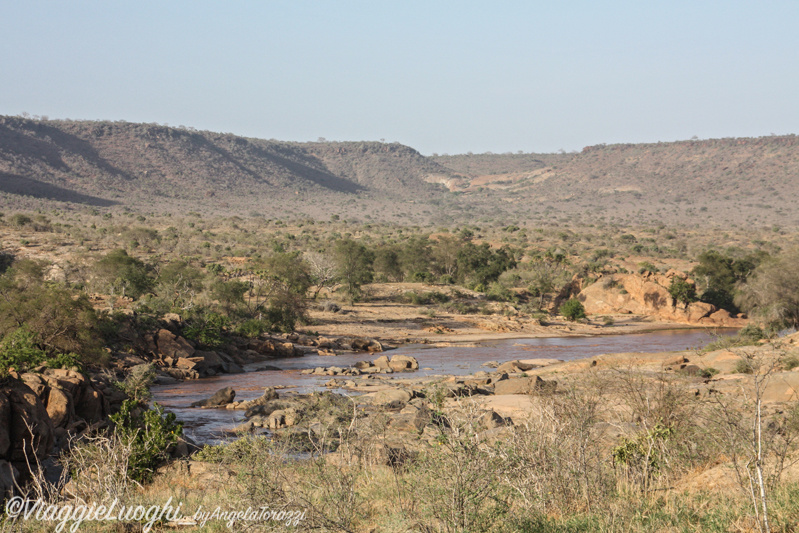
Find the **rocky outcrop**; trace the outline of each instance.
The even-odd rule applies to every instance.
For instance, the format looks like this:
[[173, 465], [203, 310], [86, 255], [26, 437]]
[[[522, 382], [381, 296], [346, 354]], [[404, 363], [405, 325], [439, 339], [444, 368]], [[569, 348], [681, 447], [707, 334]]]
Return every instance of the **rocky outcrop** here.
[[[739, 315], [735, 316], [710, 304], [699, 302], [687, 304], [675, 301], [669, 293], [668, 288], [675, 276], [686, 279], [685, 274], [672, 270], [664, 274], [646, 272], [642, 274], [610, 274], [602, 275], [593, 283], [582, 289], [577, 296], [584, 306], [587, 314], [635, 314], [651, 316], [661, 319], [690, 324], [699, 324], [712, 326], [741, 327], [747, 324], [745, 317]], [[688, 283], [694, 283], [688, 278]]]

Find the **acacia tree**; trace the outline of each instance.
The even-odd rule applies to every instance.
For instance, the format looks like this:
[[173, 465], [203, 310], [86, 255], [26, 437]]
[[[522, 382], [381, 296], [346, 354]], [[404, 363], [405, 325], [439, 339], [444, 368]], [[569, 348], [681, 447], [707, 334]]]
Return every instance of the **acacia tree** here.
[[361, 286], [372, 281], [373, 273], [374, 254], [362, 244], [350, 239], [342, 239], [337, 242], [334, 248], [334, 257], [337, 267], [337, 271], [352, 305], [357, 297], [361, 294]]

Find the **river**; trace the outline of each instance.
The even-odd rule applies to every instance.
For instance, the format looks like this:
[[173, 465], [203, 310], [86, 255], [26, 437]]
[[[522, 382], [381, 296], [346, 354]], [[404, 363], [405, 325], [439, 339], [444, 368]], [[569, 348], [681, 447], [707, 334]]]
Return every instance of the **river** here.
[[[515, 359], [554, 358], [566, 361], [604, 354], [633, 352], [646, 353], [677, 351], [700, 348], [718, 337], [734, 334], [738, 330], [728, 329], [710, 331], [695, 329], [657, 331], [637, 334], [578, 337], [561, 337], [514, 339], [484, 342], [475, 347], [433, 347], [426, 345], [406, 345], [391, 351], [386, 355], [403, 354], [416, 357], [421, 369], [413, 375], [464, 375], [487, 369], [481, 365], [492, 360], [502, 362]], [[258, 398], [267, 386], [285, 386], [296, 392], [307, 392], [320, 389], [332, 378], [300, 374], [303, 369], [334, 366], [347, 367], [358, 361], [374, 358], [374, 354], [357, 353], [334, 356], [307, 355], [303, 357], [279, 359], [248, 365], [246, 374], [235, 374], [152, 387], [153, 400], [176, 414], [185, 424], [185, 433], [199, 442], [217, 442], [222, 439], [224, 430], [243, 422], [243, 412], [223, 409], [201, 409], [189, 407], [191, 403], [208, 397], [221, 388], [234, 387], [237, 401]], [[282, 370], [252, 371], [267, 364]]]

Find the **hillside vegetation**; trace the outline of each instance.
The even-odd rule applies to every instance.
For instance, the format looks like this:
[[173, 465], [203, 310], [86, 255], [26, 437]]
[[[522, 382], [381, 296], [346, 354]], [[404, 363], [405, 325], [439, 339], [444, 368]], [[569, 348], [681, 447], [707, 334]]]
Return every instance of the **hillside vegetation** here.
[[576, 153], [544, 154], [479, 154], [425, 157], [412, 148], [396, 143], [368, 142], [325, 142], [301, 143], [256, 139], [166, 125], [119, 122], [29, 119], [21, 117], [0, 117], [0, 206], [10, 210], [49, 208], [52, 202], [153, 213], [213, 210], [218, 213], [328, 219], [333, 216], [365, 222], [379, 220], [410, 224], [443, 224], [498, 220], [508, 223], [552, 221], [600, 222], [633, 225], [642, 223], [697, 224], [719, 227], [795, 227], [799, 220], [791, 208], [799, 183], [799, 138], [792, 136], [593, 146]]

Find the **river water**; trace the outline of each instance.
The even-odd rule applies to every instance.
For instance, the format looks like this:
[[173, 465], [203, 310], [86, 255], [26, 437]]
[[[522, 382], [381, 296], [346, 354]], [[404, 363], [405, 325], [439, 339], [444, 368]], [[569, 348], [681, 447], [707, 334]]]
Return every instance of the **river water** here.
[[[582, 337], [563, 337], [512, 339], [484, 342], [475, 347], [431, 347], [427, 345], [408, 345], [389, 351], [385, 355], [404, 354], [417, 358], [421, 370], [412, 375], [464, 375], [487, 369], [481, 365], [492, 360], [502, 362], [517, 359], [552, 358], [566, 361], [604, 354], [633, 352], [646, 353], [677, 351], [700, 348], [720, 336], [733, 335], [737, 330], [732, 329], [716, 330], [680, 329], [635, 334]], [[208, 397], [221, 388], [234, 387], [237, 401], [258, 398], [267, 386], [285, 386], [290, 390], [302, 393], [320, 389], [332, 378], [300, 374], [301, 370], [332, 366], [347, 367], [358, 361], [374, 358], [373, 354], [358, 353], [333, 356], [307, 355], [303, 357], [279, 359], [248, 365], [245, 374], [224, 375], [200, 380], [185, 381], [177, 384], [152, 387], [153, 400], [176, 414], [185, 424], [185, 433], [199, 442], [217, 442], [223, 438], [224, 431], [244, 421], [242, 411], [219, 409], [201, 409], [188, 407], [191, 403]], [[252, 371], [267, 364], [282, 370]], [[409, 374], [396, 374], [407, 378]]]

